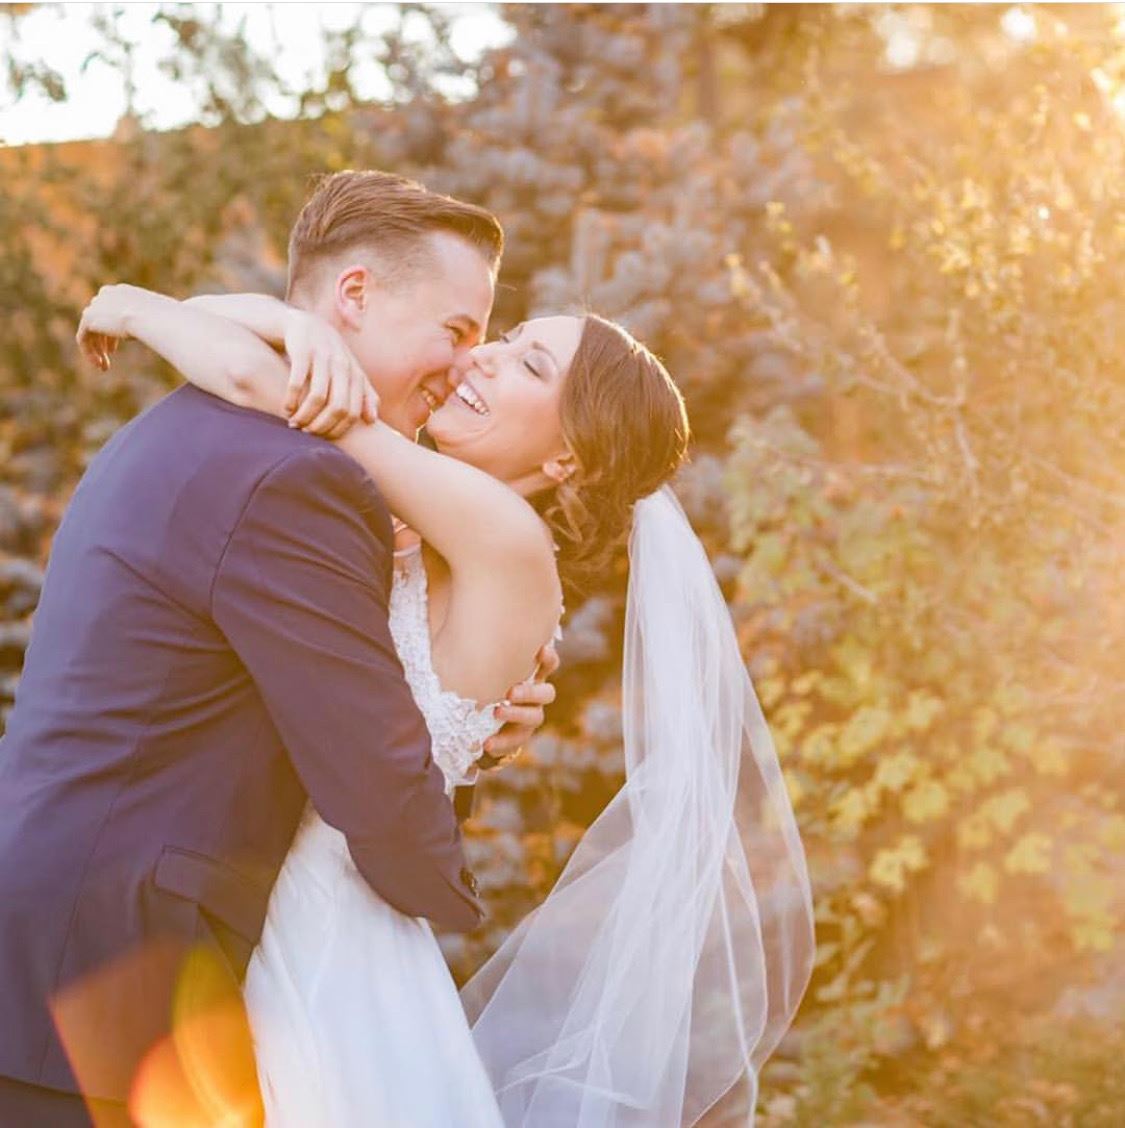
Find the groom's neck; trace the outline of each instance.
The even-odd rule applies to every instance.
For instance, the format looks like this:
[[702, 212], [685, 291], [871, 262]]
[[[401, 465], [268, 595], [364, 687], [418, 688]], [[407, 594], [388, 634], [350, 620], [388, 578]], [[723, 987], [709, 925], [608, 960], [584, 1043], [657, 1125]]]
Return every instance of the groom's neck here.
[[315, 315], [338, 328], [335, 306], [331, 294], [310, 294], [306, 292], [298, 291], [287, 298], [288, 304], [296, 308]]

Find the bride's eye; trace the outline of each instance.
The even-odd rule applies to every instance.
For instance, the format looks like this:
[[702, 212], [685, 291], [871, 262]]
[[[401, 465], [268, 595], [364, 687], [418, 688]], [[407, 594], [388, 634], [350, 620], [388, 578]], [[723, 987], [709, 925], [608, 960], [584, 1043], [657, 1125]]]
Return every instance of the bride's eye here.
[[543, 379], [541, 372], [537, 368], [533, 366], [529, 360], [525, 359], [523, 362], [525, 367], [538, 379]]

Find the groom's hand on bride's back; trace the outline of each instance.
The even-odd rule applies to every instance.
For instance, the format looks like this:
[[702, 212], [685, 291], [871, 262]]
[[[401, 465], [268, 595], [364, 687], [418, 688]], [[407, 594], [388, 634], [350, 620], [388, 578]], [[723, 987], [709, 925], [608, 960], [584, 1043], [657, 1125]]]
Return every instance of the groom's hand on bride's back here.
[[482, 769], [489, 770], [499, 767], [519, 754], [523, 746], [545, 722], [545, 708], [554, 702], [557, 693], [549, 680], [559, 666], [559, 658], [553, 644], [546, 644], [537, 655], [538, 666], [534, 675], [524, 682], [512, 687], [505, 702], [496, 708], [495, 717], [505, 722], [504, 727], [486, 742], [479, 764]]

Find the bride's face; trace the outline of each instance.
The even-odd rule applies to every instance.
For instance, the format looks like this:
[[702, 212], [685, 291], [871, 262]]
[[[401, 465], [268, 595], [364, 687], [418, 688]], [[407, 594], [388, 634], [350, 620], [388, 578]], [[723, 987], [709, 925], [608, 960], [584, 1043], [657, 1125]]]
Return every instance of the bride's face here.
[[499, 339], [473, 348], [450, 375], [453, 393], [430, 418], [426, 429], [441, 452], [472, 464], [527, 494], [558, 481], [567, 457], [560, 419], [560, 394], [583, 332], [583, 320], [575, 316], [556, 316], [533, 319], [519, 325]]

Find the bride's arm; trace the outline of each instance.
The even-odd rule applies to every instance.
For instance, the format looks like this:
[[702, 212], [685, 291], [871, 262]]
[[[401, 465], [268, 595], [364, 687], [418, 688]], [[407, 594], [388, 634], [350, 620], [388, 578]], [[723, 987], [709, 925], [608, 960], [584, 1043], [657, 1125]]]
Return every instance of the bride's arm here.
[[[297, 425], [327, 437], [338, 438], [359, 416], [371, 423], [377, 416], [377, 398], [339, 334], [319, 317], [268, 295], [249, 293], [200, 295], [187, 299], [184, 304], [222, 317], [246, 328], [263, 340], [284, 349], [289, 361], [289, 383], [286, 391], [285, 406]], [[362, 402], [354, 398], [349, 402], [344, 394], [347, 384], [340, 375], [344, 368], [354, 368], [359, 378], [352, 381], [352, 391], [359, 390], [363, 396]], [[345, 409], [349, 412], [343, 419], [339, 414]]]
[[[183, 306], [218, 316], [245, 328], [263, 341], [284, 349], [290, 359], [290, 380], [284, 405], [291, 412], [297, 405], [302, 385], [309, 374], [312, 358], [310, 344], [306, 330], [309, 325], [320, 321], [270, 295], [251, 293], [230, 293], [197, 295], [184, 300]], [[307, 423], [315, 412], [310, 412], [307, 418], [298, 420], [299, 424]], [[305, 407], [312, 407], [306, 396]], [[372, 413], [368, 421], [375, 419]]]
[[[549, 533], [531, 506], [506, 485], [479, 470], [410, 442], [384, 423], [354, 426], [338, 443], [375, 480], [393, 513], [409, 523], [447, 562], [453, 575], [450, 608], [433, 650], [438, 673], [463, 695], [479, 700], [495, 699], [528, 674], [532, 656], [551, 635], [561, 610], [561, 592]], [[138, 287], [105, 287], [88, 307], [79, 332], [136, 337], [178, 369], [192, 383], [227, 400], [284, 418], [288, 364], [251, 331], [222, 317]]]
[[[195, 385], [233, 403], [284, 416], [291, 413], [294, 424], [328, 438], [339, 438], [357, 419], [375, 420], [378, 398], [339, 336], [316, 317], [262, 295], [232, 295], [181, 302], [144, 288], [122, 284], [103, 287], [84, 312], [77, 339], [87, 358], [105, 370], [117, 338], [133, 336], [149, 346]], [[273, 339], [275, 328], [284, 340], [289, 359], [282, 359], [265, 341]], [[288, 385], [278, 382], [277, 375], [288, 376]]]
[[[259, 371], [270, 373], [285, 372], [285, 363], [272, 348], [252, 332], [229, 320], [150, 290], [126, 284], [104, 285], [83, 312], [76, 339], [85, 356], [104, 370], [109, 367], [109, 356], [118, 340], [132, 336], [148, 346], [196, 386], [231, 402], [270, 411], [269, 406], [249, 402], [245, 390], [250, 384], [249, 373]], [[263, 381], [260, 392], [276, 388], [276, 380]]]
[[507, 485], [474, 467], [412, 442], [384, 423], [355, 425], [337, 444], [359, 462], [378, 485], [392, 511], [407, 522], [448, 563], [452, 578], [449, 606], [433, 645], [434, 665], [443, 683], [466, 697], [481, 702], [498, 700], [510, 686], [528, 677], [536, 653], [552, 636], [562, 613], [562, 593], [550, 533], [530, 504]]
[[268, 295], [249, 293], [199, 295], [186, 299], [182, 304], [214, 314], [243, 326], [265, 341], [279, 345], [284, 343], [289, 323], [288, 318], [293, 309], [280, 299]]

